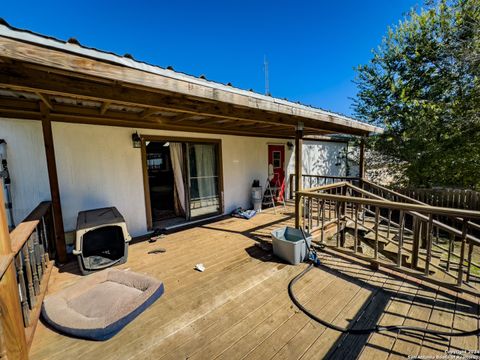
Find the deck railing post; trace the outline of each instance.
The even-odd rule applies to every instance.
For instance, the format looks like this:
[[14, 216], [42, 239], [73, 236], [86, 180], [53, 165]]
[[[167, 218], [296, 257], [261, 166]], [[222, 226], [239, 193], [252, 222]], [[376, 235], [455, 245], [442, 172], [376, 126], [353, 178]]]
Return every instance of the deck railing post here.
[[448, 272], [450, 271], [451, 259], [451, 255], [454, 250], [455, 234], [452, 232], [450, 235], [448, 246], [448, 255], [447, 260], [446, 271]]
[[431, 259], [432, 246], [433, 236], [433, 214], [430, 214], [429, 217], [427, 228], [427, 246], [425, 260], [425, 276], [429, 276], [429, 270]]
[[469, 283], [470, 281], [471, 272], [472, 258], [474, 248], [474, 244], [471, 242], [469, 242], [468, 258], [467, 261], [468, 261], [467, 265], [467, 269], [466, 282]]
[[[3, 270], [0, 277], [0, 359], [28, 359], [28, 349], [25, 335], [19, 290], [17, 279], [16, 265], [13, 258]], [[7, 256], [12, 253], [12, 246], [4, 204], [3, 186], [3, 182], [0, 177], [0, 256]]]
[[457, 286], [461, 286], [463, 282], [463, 269], [465, 257], [465, 251], [466, 243], [467, 239], [466, 239], [468, 227], [468, 220], [464, 219], [462, 231], [461, 247], [459, 263], [457, 281]]
[[354, 239], [354, 252], [357, 253], [358, 249], [358, 223], [359, 209], [359, 205], [357, 204], [355, 204], [355, 213], [354, 218], [355, 222]]
[[397, 266], [400, 267], [402, 266], [402, 259], [403, 253], [402, 255], [403, 249], [404, 232], [405, 226], [405, 215], [404, 211], [400, 211], [399, 220], [399, 226], [398, 245]]
[[375, 236], [374, 257], [376, 261], [378, 258], [378, 246], [379, 228], [379, 223], [380, 209], [377, 205], [375, 208]]
[[325, 228], [324, 230], [325, 222], [325, 200], [322, 200], [321, 203], [321, 213], [322, 211], [321, 220], [321, 243], [324, 244]]
[[418, 263], [420, 250], [420, 221], [414, 215], [413, 220], [413, 234], [412, 255], [412, 261], [411, 265], [413, 269], [418, 267]]
[[335, 209], [337, 225], [337, 230], [336, 237], [337, 247], [340, 247], [341, 242], [340, 241], [341, 224], [340, 219], [341, 218], [340, 213], [340, 204], [337, 200], [336, 204]]
[[392, 211], [389, 207], [388, 211], [388, 215], [387, 232], [387, 239], [390, 239], [391, 225], [391, 217]]
[[303, 123], [299, 122], [296, 128], [295, 137], [295, 190], [297, 194], [295, 197], [295, 227], [300, 229], [300, 220], [302, 217], [302, 212], [300, 200], [300, 196], [298, 196], [298, 192], [302, 190], [302, 180], [303, 162], [302, 158], [303, 132]]
[[25, 282], [25, 277], [23, 269], [24, 265], [22, 259], [22, 255], [18, 253], [15, 259], [15, 263], [17, 272], [17, 276], [19, 283], [19, 293], [23, 316], [24, 324], [25, 327], [29, 326], [30, 321], [29, 320], [29, 308], [27, 298], [27, 292]]

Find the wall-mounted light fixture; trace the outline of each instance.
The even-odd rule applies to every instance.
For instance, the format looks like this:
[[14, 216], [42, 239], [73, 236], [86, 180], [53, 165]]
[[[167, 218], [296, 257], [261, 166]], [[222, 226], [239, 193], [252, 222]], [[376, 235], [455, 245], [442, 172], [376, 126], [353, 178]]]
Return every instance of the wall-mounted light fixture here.
[[139, 132], [136, 132], [132, 134], [132, 138], [133, 148], [141, 148], [141, 139], [138, 133]]
[[293, 143], [289, 141], [290, 142], [287, 142], [288, 151], [289, 149], [290, 151], [293, 150], [294, 146], [294, 145]]

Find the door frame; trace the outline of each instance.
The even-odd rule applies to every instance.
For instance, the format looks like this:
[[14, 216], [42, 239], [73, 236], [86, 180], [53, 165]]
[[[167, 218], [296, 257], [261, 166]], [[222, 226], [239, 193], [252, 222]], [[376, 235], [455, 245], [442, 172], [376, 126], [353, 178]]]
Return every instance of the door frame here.
[[[141, 142], [141, 157], [145, 203], [147, 230], [153, 230], [153, 225], [152, 210], [150, 198], [150, 191], [148, 175], [146, 143], [154, 141], [160, 142], [201, 143], [209, 143], [217, 145], [218, 153], [218, 161], [217, 166], [218, 178], [219, 194], [220, 208], [218, 212], [195, 218], [196, 221], [204, 217], [209, 217], [225, 213], [224, 212], [224, 193], [223, 170], [222, 143], [222, 139], [202, 138], [180, 137], [176, 136], [140, 134]], [[186, 184], [186, 191], [189, 190], [189, 184]]]
[[[286, 159], [287, 154], [286, 143], [280, 142], [268, 142], [267, 145], [267, 167], [269, 163], [269, 154], [270, 150], [269, 147], [272, 146], [276, 146], [283, 147], [283, 165], [282, 169], [284, 174], [283, 198], [285, 202], [285, 200], [287, 187], [287, 167], [288, 169], [287, 161], [287, 157]], [[268, 178], [268, 173], [267, 175], [267, 180]]]

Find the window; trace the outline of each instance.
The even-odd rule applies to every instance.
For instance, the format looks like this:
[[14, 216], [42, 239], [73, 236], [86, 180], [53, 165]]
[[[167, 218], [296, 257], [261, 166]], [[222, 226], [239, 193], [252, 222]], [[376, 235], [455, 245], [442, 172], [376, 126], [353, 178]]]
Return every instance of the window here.
[[192, 218], [203, 215], [219, 212], [220, 208], [218, 165], [218, 148], [217, 144], [188, 143], [188, 151], [190, 191], [190, 213]]
[[272, 155], [273, 159], [273, 167], [276, 168], [281, 168], [281, 152], [279, 151], [273, 151]]

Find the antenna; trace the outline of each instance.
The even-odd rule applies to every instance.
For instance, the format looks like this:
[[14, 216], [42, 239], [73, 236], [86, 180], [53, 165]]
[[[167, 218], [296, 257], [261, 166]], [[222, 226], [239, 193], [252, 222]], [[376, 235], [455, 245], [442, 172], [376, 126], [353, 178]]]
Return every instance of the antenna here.
[[264, 65], [265, 83], [265, 95], [269, 96], [270, 95], [269, 84], [269, 78], [268, 67], [268, 63], [266, 55], [264, 55]]

